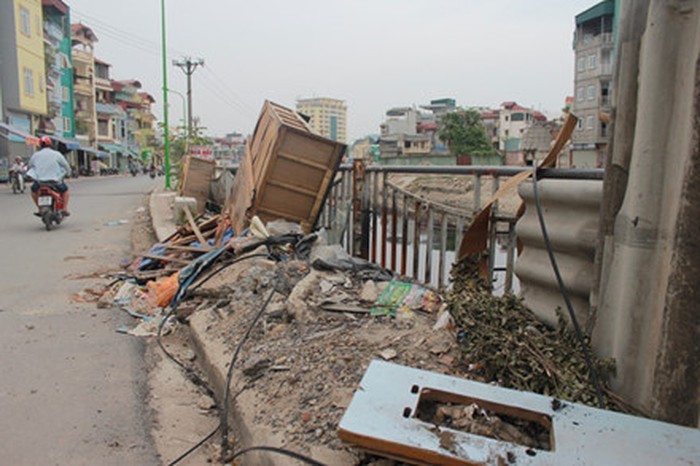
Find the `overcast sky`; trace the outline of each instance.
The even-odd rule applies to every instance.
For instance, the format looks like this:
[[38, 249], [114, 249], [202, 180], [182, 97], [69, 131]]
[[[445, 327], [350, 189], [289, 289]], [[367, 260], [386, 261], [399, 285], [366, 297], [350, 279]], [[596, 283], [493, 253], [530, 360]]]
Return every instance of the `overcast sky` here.
[[[186, 89], [184, 73], [170, 64], [184, 55], [203, 58], [206, 64], [193, 75], [194, 112], [209, 134], [220, 135], [234, 131], [251, 133], [265, 98], [293, 108], [297, 98], [324, 96], [345, 99], [348, 106], [348, 139], [376, 133], [389, 107], [426, 104], [431, 98], [454, 97], [460, 106], [497, 106], [504, 101], [513, 100], [557, 117], [566, 96], [573, 93], [573, 58], [572, 43], [575, 15], [598, 2], [594, 0], [227, 0], [166, 0], [166, 25], [168, 52], [168, 87], [184, 94]], [[153, 109], [159, 117], [163, 116], [160, 9], [159, 0], [65, 0], [72, 9], [72, 22], [80, 21], [92, 27], [99, 39], [95, 56], [112, 64], [113, 79], [139, 79], [157, 101]], [[170, 94], [170, 122], [182, 119], [182, 99]]]

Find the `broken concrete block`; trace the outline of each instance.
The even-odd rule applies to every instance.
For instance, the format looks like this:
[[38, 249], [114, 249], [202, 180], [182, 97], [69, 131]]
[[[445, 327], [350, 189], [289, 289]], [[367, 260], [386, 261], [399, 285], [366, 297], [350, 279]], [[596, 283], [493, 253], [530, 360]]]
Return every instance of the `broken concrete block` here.
[[185, 212], [184, 214], [185, 209], [189, 209], [194, 216], [196, 216], [198, 212], [197, 199], [190, 197], [177, 196], [174, 201], [173, 208], [173, 219], [176, 224], [180, 225], [186, 222]]

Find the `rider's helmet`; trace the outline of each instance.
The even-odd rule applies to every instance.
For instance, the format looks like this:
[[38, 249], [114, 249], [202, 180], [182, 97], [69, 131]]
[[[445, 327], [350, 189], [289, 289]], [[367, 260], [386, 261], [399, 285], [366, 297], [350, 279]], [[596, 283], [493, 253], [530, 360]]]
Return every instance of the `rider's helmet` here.
[[15, 160], [17, 163], [21, 163], [23, 161], [21, 156], [16, 156]]
[[50, 137], [46, 136], [42, 136], [40, 139], [40, 146], [43, 148], [49, 147], [49, 149], [52, 145], [52, 142]]

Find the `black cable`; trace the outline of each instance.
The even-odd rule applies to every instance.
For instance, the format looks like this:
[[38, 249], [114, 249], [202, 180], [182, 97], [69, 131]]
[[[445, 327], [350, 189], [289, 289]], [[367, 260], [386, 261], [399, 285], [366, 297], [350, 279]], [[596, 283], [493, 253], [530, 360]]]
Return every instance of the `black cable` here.
[[173, 466], [175, 465], [188, 456], [200, 447], [214, 436], [218, 432], [220, 425], [218, 425], [214, 430], [195, 445], [185, 452], [172, 462], [167, 465], [169, 466]]
[[229, 452], [228, 439], [228, 411], [230, 391], [230, 387], [233, 374], [233, 370], [235, 363], [242, 348], [256, 324], [266, 309], [277, 290], [273, 288], [267, 298], [254, 317], [241, 340], [238, 344], [229, 364], [227, 373], [223, 404], [221, 410], [221, 426], [222, 438], [221, 442], [222, 450], [222, 457], [227, 457]]
[[582, 348], [586, 364], [588, 368], [591, 381], [595, 389], [599, 408], [604, 409], [605, 405], [601, 388], [598, 374], [593, 364], [590, 353], [577, 319], [569, 296], [568, 290], [563, 281], [553, 250], [547, 230], [543, 215], [538, 189], [537, 172], [537, 168], [533, 168], [533, 185], [534, 197], [539, 221], [543, 237], [550, 261], [558, 283], [559, 288], [563, 297], [578, 340]]
[[269, 257], [269, 254], [265, 253], [257, 253], [259, 254], [254, 254], [237, 258], [230, 262], [225, 263], [220, 266], [216, 269], [210, 272], [207, 276], [203, 278], [198, 282], [190, 287], [188, 291], [188, 295], [196, 290], [202, 286], [208, 281], [223, 270], [241, 261], [257, 257]]
[[281, 448], [265, 446], [260, 446], [256, 447], [253, 447], [242, 450], [234, 454], [230, 458], [226, 458], [227, 462], [235, 459], [240, 456], [252, 451], [267, 451], [276, 453], [288, 456], [308, 464], [315, 466], [326, 466], [325, 464], [317, 461], [313, 459], [292, 451]]
[[158, 327], [157, 335], [157, 343], [166, 356], [177, 365], [181, 368], [190, 381], [204, 390], [208, 396], [214, 398], [214, 392], [207, 382], [203, 379], [192, 369], [186, 366], [166, 349], [162, 342], [162, 330], [166, 321], [175, 313], [177, 306], [171, 308], [171, 309], [161, 321]]

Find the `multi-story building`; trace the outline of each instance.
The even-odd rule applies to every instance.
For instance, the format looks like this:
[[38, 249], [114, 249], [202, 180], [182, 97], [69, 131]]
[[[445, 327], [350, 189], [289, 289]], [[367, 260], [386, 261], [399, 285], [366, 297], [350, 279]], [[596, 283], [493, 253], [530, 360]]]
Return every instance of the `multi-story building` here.
[[573, 113], [579, 118], [579, 124], [572, 137], [571, 154], [571, 165], [581, 168], [602, 167], [606, 156], [609, 133], [607, 125], [599, 117], [600, 113], [610, 112], [612, 103], [612, 79], [614, 52], [613, 36], [615, 0], [605, 0], [579, 14], [575, 18], [576, 28], [574, 36], [575, 68]]
[[521, 145], [522, 139], [527, 129], [535, 123], [544, 123], [548, 119], [541, 113], [532, 109], [520, 106], [515, 102], [510, 101], [502, 103], [499, 111], [498, 134], [499, 149], [504, 156], [506, 165], [522, 165], [524, 161], [524, 157]]
[[2, 112], [4, 119], [2, 123], [5, 127], [0, 138], [0, 169], [7, 166], [10, 155], [29, 156], [34, 148], [26, 142], [36, 143], [34, 136], [39, 128], [40, 118], [47, 115], [47, 107], [42, 5], [40, 0], [0, 0], [0, 66], [0, 86], [2, 90]]
[[120, 81], [112, 81], [112, 85], [115, 92], [115, 102], [126, 112], [126, 118], [124, 121], [127, 126], [124, 130], [132, 136], [127, 145], [128, 151], [133, 155], [138, 154], [140, 158], [142, 152], [150, 149], [153, 154], [156, 143], [156, 139], [154, 126], [155, 118], [151, 110], [151, 105], [156, 101], [149, 93], [139, 91], [143, 85], [137, 80], [124, 80]]
[[72, 46], [75, 118], [75, 134], [82, 147], [95, 148], [97, 140], [97, 125], [95, 79], [94, 72], [95, 67], [94, 50], [94, 44], [99, 39], [88, 26], [79, 23], [71, 25], [72, 41]]
[[42, 0], [44, 21], [43, 25], [45, 46], [48, 117], [42, 121], [42, 131], [52, 135], [68, 147], [77, 148], [76, 143], [70, 140], [74, 137], [73, 79], [71, 49], [72, 45], [70, 23], [70, 9], [62, 0]]
[[117, 124], [123, 112], [118, 111], [122, 109], [115, 102], [115, 92], [110, 77], [110, 64], [95, 57], [95, 79], [97, 131], [96, 139], [97, 137], [98, 150], [109, 154], [109, 158], [103, 162], [114, 168], [125, 167], [126, 163], [120, 163], [120, 158], [128, 156], [127, 152], [118, 142], [118, 131]]
[[345, 101], [331, 98], [309, 98], [307, 99], [298, 99], [296, 106], [296, 110], [310, 118], [309, 124], [313, 132], [327, 138], [344, 143], [347, 143], [347, 107]]
[[434, 147], [433, 141], [437, 127], [435, 116], [431, 111], [422, 111], [412, 107], [398, 107], [387, 110], [386, 119], [380, 126], [380, 139], [379, 143], [381, 156], [383, 160], [404, 156], [426, 156], [430, 155]]

